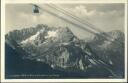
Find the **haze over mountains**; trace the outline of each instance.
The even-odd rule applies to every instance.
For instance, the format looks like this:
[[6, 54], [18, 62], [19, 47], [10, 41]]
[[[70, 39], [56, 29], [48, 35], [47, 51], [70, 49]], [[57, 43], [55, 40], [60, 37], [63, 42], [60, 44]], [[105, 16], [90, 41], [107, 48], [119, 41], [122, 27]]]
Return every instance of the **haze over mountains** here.
[[[49, 75], [60, 75], [57, 77], [51, 77], [45, 76], [42, 78], [67, 78], [65, 77], [73, 78], [77, 78], [81, 77], [86, 78], [123, 78], [124, 76], [124, 33], [121, 33], [123, 32], [117, 30], [106, 33], [112, 36], [111, 41], [100, 36], [104, 34], [105, 33], [99, 33], [89, 40], [82, 40], [75, 36], [72, 32], [68, 27], [57, 27], [59, 28], [53, 27], [49, 27], [46, 25], [41, 24], [34, 27], [24, 29], [20, 30], [15, 30], [6, 34], [6, 40], [5, 44], [6, 48], [5, 50], [6, 58], [6, 77], [9, 78], [13, 78], [8, 76], [10, 75], [17, 74], [31, 74], [36, 75], [34, 74]], [[41, 78], [43, 77], [38, 77]]]

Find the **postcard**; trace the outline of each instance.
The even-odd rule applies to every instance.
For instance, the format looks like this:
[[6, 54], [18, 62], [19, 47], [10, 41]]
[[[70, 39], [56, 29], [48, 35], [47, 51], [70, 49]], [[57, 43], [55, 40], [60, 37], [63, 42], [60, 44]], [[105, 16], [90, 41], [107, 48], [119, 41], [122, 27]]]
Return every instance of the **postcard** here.
[[127, 5], [126, 0], [109, 0], [107, 1], [103, 0], [97, 1], [99, 0], [79, 0], [81, 1], [75, 0], [68, 1], [58, 0], [50, 0], [46, 1], [42, 0], [38, 1], [34, 0], [27, 0], [23, 1], [17, 0], [2, 0], [1, 27], [1, 81], [4, 82], [126, 82], [127, 80], [127, 9]]

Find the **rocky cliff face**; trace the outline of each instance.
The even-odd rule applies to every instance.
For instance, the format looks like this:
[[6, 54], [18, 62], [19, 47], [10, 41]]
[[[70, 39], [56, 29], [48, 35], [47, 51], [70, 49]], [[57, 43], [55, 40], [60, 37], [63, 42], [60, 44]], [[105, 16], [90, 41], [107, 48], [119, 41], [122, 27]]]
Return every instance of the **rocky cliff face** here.
[[[105, 39], [101, 37], [98, 36], [103, 34], [101, 33], [94, 37], [94, 39], [89, 42], [84, 42], [84, 40], [80, 40], [71, 32], [69, 28], [61, 27], [57, 28], [49, 27], [45, 25], [37, 25], [36, 27], [19, 30], [16, 30], [7, 34], [6, 37], [6, 43], [8, 43], [12, 48], [17, 50], [18, 48], [22, 49], [21, 55], [22, 54], [23, 59], [36, 60], [37, 62], [41, 62], [45, 63], [49, 65], [54, 69], [57, 69], [67, 71], [72, 71], [76, 72], [81, 71], [85, 72], [92, 68], [93, 69], [94, 67], [98, 68], [102, 67], [106, 69], [108, 72], [113, 73], [108, 70], [117, 70], [117, 73], [119, 70], [121, 74], [118, 76], [123, 76], [123, 70], [124, 66], [119, 66], [124, 64], [123, 61], [124, 52], [123, 45], [125, 44], [122, 44], [122, 47], [118, 46], [115, 41], [124, 41], [123, 35], [124, 34], [119, 31], [114, 31], [108, 33], [113, 37], [112, 39], [114, 40], [110, 41]], [[120, 60], [121, 62], [120, 64], [117, 60]], [[116, 60], [113, 58], [116, 57]], [[22, 52], [25, 52], [25, 54], [23, 53]]]
[[108, 32], [107, 35], [108, 33], [111, 37], [108, 39], [110, 40], [106, 39], [103, 38], [99, 36], [101, 35], [105, 34], [103, 33], [102, 33], [99, 35], [99, 34], [96, 36], [94, 38], [90, 43], [89, 41], [89, 44], [91, 48], [96, 54], [100, 59], [101, 60], [105, 62], [106, 64], [111, 65], [111, 66], [113, 70], [114, 71], [119, 74], [120, 72], [121, 74], [125, 73], [120, 71], [124, 71], [124, 34], [120, 31], [116, 30], [114, 31]]
[[[44, 62], [51, 65], [51, 67], [59, 69], [75, 70], [85, 70], [86, 68], [89, 64], [89, 60], [87, 59], [85, 59], [89, 56], [85, 54], [81, 47], [80, 40], [69, 30], [71, 29], [65, 28], [52, 28], [41, 25], [38, 25], [36, 30], [35, 28], [30, 29], [26, 29], [19, 31], [15, 31], [9, 34], [7, 38], [9, 41], [13, 36], [13, 39], [30, 55], [25, 56], [25, 57], [30, 59], [34, 59], [41, 62]], [[15, 37], [17, 36], [24, 36], [22, 37]], [[19, 34], [21, 35], [18, 35]]]

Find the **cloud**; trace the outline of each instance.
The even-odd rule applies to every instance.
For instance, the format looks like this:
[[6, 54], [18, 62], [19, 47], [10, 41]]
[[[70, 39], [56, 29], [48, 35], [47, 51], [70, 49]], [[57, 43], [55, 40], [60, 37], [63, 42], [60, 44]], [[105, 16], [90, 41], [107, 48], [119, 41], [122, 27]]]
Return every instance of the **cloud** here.
[[[66, 10], [72, 14], [78, 17], [83, 20], [89, 21], [90, 23], [94, 25], [100, 29], [105, 31], [109, 31], [117, 29], [119, 30], [123, 30], [124, 18], [124, 5], [120, 4], [86, 4], [60, 4], [56, 6], [58, 6]], [[61, 26], [63, 27], [67, 26], [71, 28], [72, 31], [76, 34], [81, 37], [84, 37], [83, 34], [88, 34], [88, 33], [82, 30], [78, 29], [80, 27], [75, 27], [68, 23], [54, 16], [48, 14], [44, 11], [43, 11], [39, 14], [33, 14], [32, 11], [32, 7], [31, 5], [23, 4], [10, 4], [6, 5], [6, 32], [16, 29], [23, 29], [21, 28], [32, 26], [38, 24], [47, 24], [49, 26], [53, 26], [57, 27]], [[53, 11], [59, 15], [59, 16], [65, 16], [60, 13], [56, 11], [52, 10]], [[71, 20], [70, 18], [67, 19]], [[67, 18], [66, 15], [65, 17]]]
[[[75, 14], [80, 18], [84, 20], [86, 20], [90, 22], [92, 24], [101, 29], [105, 31], [109, 31], [113, 30], [118, 29], [123, 31], [124, 29], [123, 30], [124, 26], [124, 6], [117, 5], [111, 6], [113, 5], [104, 5], [98, 6], [100, 5], [93, 5], [97, 7], [95, 9], [92, 4], [91, 7], [93, 7], [93, 9], [89, 9], [87, 5], [79, 5], [77, 6], [73, 9], [70, 9], [74, 11], [73, 13]], [[115, 8], [110, 8], [113, 7]]]
[[80, 16], [82, 15], [83, 16], [93, 16], [94, 15], [96, 11], [95, 10], [93, 11], [87, 11], [86, 7], [82, 5], [78, 5], [80, 6], [76, 6], [73, 10], [73, 12]]

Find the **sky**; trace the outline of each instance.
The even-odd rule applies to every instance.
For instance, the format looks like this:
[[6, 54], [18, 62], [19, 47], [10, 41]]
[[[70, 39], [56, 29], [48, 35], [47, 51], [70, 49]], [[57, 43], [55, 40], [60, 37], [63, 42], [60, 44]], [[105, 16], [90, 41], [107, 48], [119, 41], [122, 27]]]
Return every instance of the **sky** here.
[[[74, 15], [78, 17], [82, 20], [83, 20], [87, 21], [93, 25], [97, 28], [103, 31], [108, 32], [114, 30], [119, 30], [124, 31], [124, 6], [123, 4], [119, 4], [115, 3], [116, 4], [53, 4], [60, 8], [64, 9]], [[5, 30], [7, 34], [10, 31], [17, 29], [29, 28], [30, 26], [34, 26], [38, 24], [46, 24], [51, 27], [69, 27], [73, 33], [77, 36], [82, 39], [93, 35], [90, 33], [81, 29], [77, 26], [74, 26], [68, 22], [64, 21], [63, 20], [58, 18], [55, 16], [49, 14], [41, 9], [41, 10], [39, 14], [34, 14], [32, 11], [32, 5], [30, 4], [8, 4], [6, 5], [5, 18], [6, 27]], [[48, 4], [36, 4], [40, 7], [55, 13], [59, 15], [59, 16], [63, 16], [65, 18], [77, 23], [77, 22], [66, 16], [62, 14], [54, 9], [51, 8], [46, 5]]]

